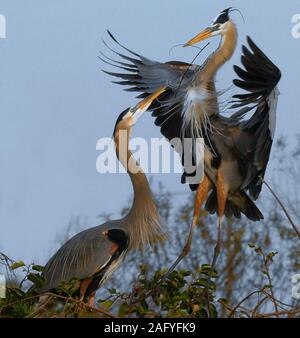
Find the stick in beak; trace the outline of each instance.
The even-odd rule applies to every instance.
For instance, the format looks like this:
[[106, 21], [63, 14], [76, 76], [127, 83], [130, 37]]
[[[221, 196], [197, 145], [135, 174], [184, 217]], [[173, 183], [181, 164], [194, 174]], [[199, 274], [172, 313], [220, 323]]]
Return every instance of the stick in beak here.
[[207, 28], [185, 44], [183, 47], [186, 47], [191, 46], [199, 42], [211, 37], [212, 35], [212, 31], [208, 28]]

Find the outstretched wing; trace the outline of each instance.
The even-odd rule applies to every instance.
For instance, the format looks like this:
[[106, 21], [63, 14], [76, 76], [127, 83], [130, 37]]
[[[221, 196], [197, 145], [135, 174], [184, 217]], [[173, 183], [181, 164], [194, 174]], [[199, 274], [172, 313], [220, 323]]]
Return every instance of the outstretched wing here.
[[108, 33], [113, 42], [123, 49], [128, 55], [120, 53], [114, 50], [105, 42], [104, 43], [107, 48], [117, 56], [118, 56], [120, 60], [115, 60], [106, 56], [102, 53], [99, 58], [108, 65], [116, 67], [122, 70], [122, 72], [113, 72], [102, 70], [109, 75], [121, 79], [121, 81], [113, 81], [113, 83], [129, 87], [125, 91], [141, 92], [142, 93], [139, 97], [145, 97], [155, 92], [159, 88], [166, 86], [176, 90], [184, 90], [188, 84], [190, 84], [196, 73], [201, 67], [197, 65], [191, 65], [186, 63], [174, 61], [162, 63], [144, 57], [132, 51], [119, 43], [113, 35], [108, 30]]
[[[103, 54], [100, 58], [105, 63], [118, 68], [125, 72], [116, 72], [104, 71], [107, 75], [119, 78], [123, 81], [113, 81], [113, 83], [130, 87], [124, 90], [142, 93], [138, 96], [143, 98], [155, 92], [160, 87], [165, 86], [170, 88], [164, 93], [153, 103], [149, 109], [155, 119], [156, 126], [160, 127], [162, 135], [170, 141], [177, 139], [190, 138], [194, 138], [198, 130], [192, 116], [184, 113], [189, 97], [189, 91], [199, 71], [201, 71], [201, 66], [177, 61], [163, 63], [151, 60], [132, 51], [119, 43], [113, 35], [108, 31], [110, 38], [130, 56], [125, 55], [114, 50], [104, 42], [107, 48], [119, 57], [120, 61], [109, 58]], [[184, 184], [188, 175], [186, 171], [190, 172], [186, 167], [185, 159], [189, 158], [190, 165], [194, 166], [195, 160], [195, 143], [192, 143], [190, 149], [183, 152], [181, 147], [176, 147], [173, 142], [172, 145], [182, 158], [182, 163], [185, 170], [182, 179]], [[199, 92], [198, 104], [206, 96], [209, 91], [215, 93], [214, 83], [211, 83], [204, 93]], [[203, 135], [204, 139], [208, 135]], [[190, 176], [194, 176], [193, 171]]]
[[238, 112], [232, 116], [231, 121], [233, 124], [240, 120], [250, 111], [255, 110], [251, 118], [239, 123], [240, 134], [235, 140], [235, 146], [243, 161], [245, 179], [242, 188], [250, 191], [251, 196], [256, 200], [261, 192], [262, 184], [260, 177], [264, 177], [269, 159], [276, 127], [276, 114], [279, 91], [277, 86], [281, 78], [281, 73], [279, 69], [256, 45], [249, 36], [248, 39], [249, 48], [243, 46], [243, 51], [242, 62], [244, 69], [237, 66], [234, 67], [239, 79], [234, 80], [234, 84], [248, 93], [233, 96], [233, 104], [232, 108], [239, 108]]

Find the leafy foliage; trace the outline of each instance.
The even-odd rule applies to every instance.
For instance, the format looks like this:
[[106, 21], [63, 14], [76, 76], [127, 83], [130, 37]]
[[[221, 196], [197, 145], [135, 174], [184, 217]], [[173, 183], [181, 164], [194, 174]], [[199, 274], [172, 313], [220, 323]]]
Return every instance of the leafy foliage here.
[[[210, 267], [206, 265], [200, 269], [198, 279], [192, 280], [190, 271], [174, 271], [166, 278], [164, 277], [165, 271], [157, 271], [151, 279], [146, 266], [141, 266], [139, 276], [131, 293], [120, 293], [115, 289], [109, 289], [109, 298], [97, 301], [101, 310], [96, 311], [99, 317], [107, 316], [113, 305], [119, 300], [117, 315], [121, 317], [200, 317], [217, 316], [216, 308], [214, 303], [216, 286], [214, 282], [210, 282], [209, 289], [207, 284], [210, 271]], [[43, 267], [35, 265], [26, 266], [24, 262], [12, 262], [10, 259], [10, 265], [6, 265], [7, 269], [12, 272], [21, 268], [25, 275], [19, 284], [7, 288], [7, 294], [5, 299], [0, 300], [0, 317], [34, 317], [39, 316], [60, 317], [77, 317], [89, 315], [90, 317], [95, 309], [89, 309], [89, 314], [81, 303], [75, 297], [78, 284], [78, 280], [73, 280], [60, 286], [50, 294], [44, 305], [36, 291], [44, 284], [45, 281], [39, 272], [42, 272]], [[24, 292], [23, 284], [31, 281], [31, 287]], [[218, 276], [215, 272], [213, 279]]]

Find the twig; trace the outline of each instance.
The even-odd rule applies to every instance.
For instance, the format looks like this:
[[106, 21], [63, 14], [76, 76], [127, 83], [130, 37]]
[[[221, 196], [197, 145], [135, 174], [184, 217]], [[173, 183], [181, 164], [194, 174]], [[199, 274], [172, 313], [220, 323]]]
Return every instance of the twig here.
[[257, 290], [253, 292], [248, 295], [237, 304], [233, 309], [229, 315], [229, 318], [233, 317], [233, 316], [239, 307], [247, 300], [256, 294], [258, 294], [262, 292], [262, 290]]
[[27, 316], [26, 318], [37, 318], [37, 317], [46, 307], [52, 300], [54, 298], [51, 296], [49, 296], [44, 303], [42, 303], [40, 307], [34, 312]]
[[278, 317], [282, 315], [289, 315], [287, 316], [295, 315], [299, 315], [300, 317], [300, 310], [282, 310], [284, 311], [279, 311], [271, 313], [265, 314], [257, 314], [256, 317], [263, 318]]
[[[300, 306], [296, 306], [289, 304], [283, 302], [277, 299], [276, 298], [276, 302], [282, 306], [279, 306], [283, 309], [284, 309], [283, 306], [293, 308], [296, 310], [298, 310], [300, 313]], [[272, 295], [267, 292], [266, 290], [262, 290], [262, 292], [270, 298], [272, 298]]]
[[275, 309], [276, 312], [278, 312], [278, 305], [275, 298], [274, 293], [272, 279], [270, 275], [269, 267], [268, 265], [269, 263], [264, 253], [265, 252], [262, 252], [263, 262], [265, 269], [266, 276], [267, 276], [270, 287], [271, 297], [270, 297], [272, 302], [273, 302]]
[[84, 307], [85, 308], [91, 310], [95, 312], [102, 313], [100, 314], [105, 315], [111, 318], [115, 318], [112, 314], [104, 310], [93, 307], [86, 304], [79, 300], [74, 299], [74, 298], [58, 295], [57, 295], [53, 293], [46, 293], [45, 295], [51, 296], [57, 298], [65, 300], [70, 301], [73, 303], [83, 305]]
[[[87, 309], [91, 310], [95, 312], [101, 313], [101, 314], [111, 318], [115, 318], [113, 315], [108, 312], [104, 310], [93, 307], [83, 303], [79, 300], [73, 299], [75, 298], [67, 297], [63, 296], [52, 293], [45, 293], [46, 296], [49, 296], [57, 299], [61, 299], [70, 301], [75, 304], [83, 304], [83, 306]], [[0, 308], [0, 315], [2, 311], [2, 310], [13, 305], [20, 303], [26, 302], [40, 297], [40, 295], [37, 295], [30, 297], [9, 303], [10, 304], [6, 304]], [[38, 313], [41, 311], [37, 311]]]
[[192, 61], [189, 65], [188, 67], [182, 76], [179, 84], [177, 90], [176, 88], [175, 97], [176, 97], [184, 79], [188, 72], [194, 64], [194, 63], [201, 53], [208, 47], [210, 43], [207, 43], [204, 47], [200, 48], [199, 47], [199, 51]]
[[297, 235], [300, 241], [300, 232], [297, 226], [293, 221], [290, 216], [287, 210], [279, 198], [271, 187], [265, 180], [262, 176], [260, 176], [260, 180], [265, 184], [280, 206], [284, 212], [286, 216], [293, 228]]
[[257, 304], [252, 312], [252, 317], [255, 317], [255, 313], [256, 314], [258, 310], [261, 306], [266, 300], [269, 300], [269, 296], [264, 296], [266, 297], [262, 297], [264, 298], [257, 303], [259, 304]]

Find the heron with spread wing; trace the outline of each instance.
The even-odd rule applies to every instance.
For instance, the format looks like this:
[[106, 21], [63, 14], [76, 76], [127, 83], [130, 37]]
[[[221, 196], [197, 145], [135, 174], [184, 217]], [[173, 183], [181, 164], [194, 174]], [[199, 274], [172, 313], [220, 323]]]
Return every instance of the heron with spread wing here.
[[132, 108], [126, 109], [117, 120], [114, 132], [114, 138], [117, 157], [126, 169], [131, 179], [134, 192], [133, 204], [128, 214], [123, 219], [111, 221], [79, 233], [66, 242], [48, 262], [43, 273], [46, 283], [39, 291], [41, 294], [56, 288], [64, 282], [69, 282], [72, 278], [80, 281], [79, 290], [81, 302], [88, 298], [88, 305], [93, 306], [96, 291], [122, 263], [126, 254], [130, 250], [141, 250], [149, 244], [152, 245], [165, 239], [165, 234], [160, 225], [159, 217], [146, 176], [133, 157], [129, 147], [129, 140], [132, 127], [151, 104], [165, 89], [162, 88]]
[[[215, 78], [218, 71], [232, 56], [236, 48], [238, 34], [236, 26], [229, 16], [233, 8], [228, 8], [220, 13], [206, 29], [185, 44], [185, 48], [215, 36], [221, 36], [219, 48], [209, 56], [203, 65], [193, 65], [175, 61], [164, 63], [151, 60], [133, 52], [121, 44], [109, 33], [112, 40], [126, 52], [115, 51], [106, 44], [108, 48], [118, 56], [118, 61], [101, 55], [103, 61], [121, 69], [122, 72], [105, 72], [110, 75], [121, 79], [117, 84], [129, 86], [126, 90], [140, 92], [140, 96], [144, 97], [154, 92], [161, 86], [168, 86], [168, 90], [159, 97], [150, 108], [156, 125], [160, 127], [161, 133], [170, 141], [176, 138], [203, 138], [205, 143], [204, 158], [204, 179], [200, 182], [190, 184], [191, 189], [196, 191], [193, 220], [187, 242], [182, 253], [171, 269], [172, 270], [190, 250], [193, 230], [198, 222], [201, 207], [205, 202], [205, 207], [209, 212], [218, 214], [218, 238], [212, 265], [214, 269], [220, 250], [222, 220], [223, 216], [240, 218], [242, 213], [251, 221], [260, 221], [264, 217], [254, 202], [259, 197], [262, 187], [261, 177], [264, 177], [269, 159], [276, 125], [276, 110], [279, 93], [277, 85], [281, 77], [281, 72], [272, 62], [256, 45], [249, 36], [247, 40], [249, 47], [243, 46], [241, 59], [243, 67], [233, 66], [238, 78], [233, 81], [236, 87], [243, 90], [241, 94], [233, 96], [230, 109], [234, 114], [227, 118], [220, 112], [218, 94], [215, 85]], [[182, 179], [182, 183], [190, 183], [191, 174], [185, 170]], [[186, 169], [185, 157], [181, 153], [183, 168]], [[190, 157], [196, 156], [192, 146]], [[247, 119], [247, 113], [252, 113], [251, 117]]]

